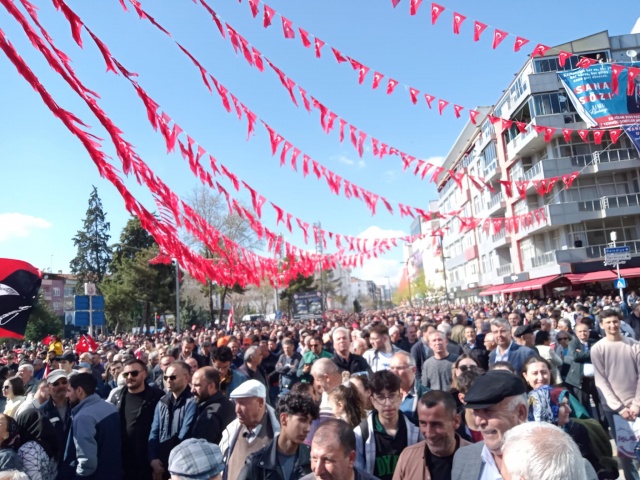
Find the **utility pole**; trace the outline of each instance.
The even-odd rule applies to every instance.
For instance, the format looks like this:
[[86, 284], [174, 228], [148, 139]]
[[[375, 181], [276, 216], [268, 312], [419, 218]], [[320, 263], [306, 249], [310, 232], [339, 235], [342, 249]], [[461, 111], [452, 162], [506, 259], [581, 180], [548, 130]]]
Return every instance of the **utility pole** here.
[[176, 320], [175, 324], [176, 328], [176, 331], [179, 335], [180, 331], [180, 296], [179, 273], [179, 264], [177, 259], [172, 259], [172, 262], [175, 266], [175, 273], [176, 295]]

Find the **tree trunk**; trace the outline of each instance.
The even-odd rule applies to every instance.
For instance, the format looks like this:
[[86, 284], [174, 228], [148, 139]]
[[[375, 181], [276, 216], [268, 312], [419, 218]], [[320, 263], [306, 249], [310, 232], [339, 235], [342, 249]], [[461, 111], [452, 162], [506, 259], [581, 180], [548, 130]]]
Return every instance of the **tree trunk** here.
[[229, 287], [225, 286], [222, 291], [220, 299], [219, 317], [218, 320], [222, 325], [222, 321], [223, 323], [222, 317], [224, 309], [225, 300], [228, 292], [228, 288]]
[[148, 300], [146, 303], [145, 301], [146, 313], [145, 318], [144, 320], [146, 328], [147, 334], [150, 330], [150, 318], [151, 308], [150, 303]]
[[214, 306], [213, 301], [213, 286], [211, 282], [209, 280], [208, 285], [208, 296], [209, 314], [211, 326], [215, 324]]

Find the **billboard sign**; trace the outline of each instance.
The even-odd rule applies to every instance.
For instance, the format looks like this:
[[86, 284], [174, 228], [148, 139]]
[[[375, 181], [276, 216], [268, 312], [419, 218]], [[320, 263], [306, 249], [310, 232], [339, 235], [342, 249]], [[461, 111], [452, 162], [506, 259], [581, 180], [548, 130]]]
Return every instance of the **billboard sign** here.
[[322, 296], [321, 292], [315, 291], [310, 292], [301, 292], [293, 294], [293, 303], [292, 307], [293, 311], [293, 318], [296, 320], [321, 319], [323, 314]]
[[[602, 64], [598, 63], [585, 69], [581, 68], [565, 72], [556, 72], [574, 106], [581, 117], [590, 127], [601, 128], [615, 127], [640, 123], [640, 80], [637, 76], [633, 81], [630, 95], [627, 95], [628, 77], [628, 69], [624, 67], [618, 76], [618, 90], [615, 94], [612, 85], [612, 73], [611, 64]], [[620, 62], [615, 65], [639, 67], [640, 63], [636, 62]]]

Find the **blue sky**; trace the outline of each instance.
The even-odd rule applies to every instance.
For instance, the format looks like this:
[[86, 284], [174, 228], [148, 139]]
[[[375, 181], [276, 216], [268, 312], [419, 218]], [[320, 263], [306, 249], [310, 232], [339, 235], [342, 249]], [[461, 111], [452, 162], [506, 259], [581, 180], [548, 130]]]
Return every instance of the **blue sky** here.
[[[384, 82], [376, 92], [370, 88], [373, 69], [415, 88], [468, 108], [494, 104], [537, 43], [555, 45], [608, 29], [613, 36], [630, 32], [640, 11], [636, 0], [619, 0], [609, 8], [589, 9], [584, 1], [518, 2], [495, 0], [488, 2], [438, 2], [446, 8], [435, 26], [431, 25], [430, 2], [424, 1], [417, 16], [409, 16], [409, 0], [402, 0], [395, 10], [389, 0], [325, 0], [321, 2], [272, 0], [267, 4], [299, 26], [372, 69], [363, 86], [357, 84], [357, 75], [348, 64], [338, 64], [325, 45], [322, 59], [316, 59], [312, 49], [302, 48], [299, 33], [292, 41], [283, 39], [280, 17], [264, 30], [261, 17], [252, 18], [247, 1], [207, 0], [218, 14], [306, 91], [348, 121], [373, 136], [421, 159], [435, 159], [446, 155], [469, 116], [456, 120], [451, 113], [441, 117], [422, 100], [415, 106], [408, 101], [409, 95], [400, 84], [393, 95], [386, 96]], [[201, 82], [198, 72], [172, 41], [132, 12], [123, 12], [117, 0], [69, 0], [69, 4], [126, 68], [139, 74], [140, 85], [207, 151], [274, 203], [309, 223], [320, 221], [324, 229], [348, 235], [408, 233], [410, 221], [388, 213], [380, 203], [374, 218], [363, 203], [332, 194], [325, 183], [278, 166], [278, 159], [271, 156], [268, 134], [259, 126], [252, 141], [246, 142], [246, 123], [227, 113]], [[128, 216], [118, 192], [101, 177], [81, 145], [49, 111], [8, 60], [0, 54], [0, 144], [2, 188], [0, 194], [0, 256], [25, 260], [40, 268], [66, 271], [75, 253], [72, 238], [82, 225], [92, 184], [97, 187], [111, 226], [112, 241], [116, 242]], [[393, 201], [426, 208], [436, 194], [434, 186], [403, 171], [398, 157], [375, 158], [367, 150], [361, 160], [348, 141], [340, 145], [336, 131], [327, 136], [321, 131], [318, 112], [309, 113], [294, 106], [272, 70], [260, 73], [235, 54], [228, 40], [223, 40], [203, 8], [187, 0], [142, 1], [143, 7], [201, 61], [204, 66], [256, 114], [303, 151], [344, 178]], [[143, 106], [126, 80], [105, 72], [104, 62], [89, 36], [83, 31], [84, 49], [80, 49], [71, 38], [69, 25], [48, 1], [33, 2], [40, 8], [40, 19], [57, 45], [71, 57], [74, 70], [87, 86], [101, 94], [100, 104], [154, 171], [184, 199], [198, 183], [179, 154], [166, 154], [163, 138], [149, 127]], [[34, 50], [15, 21], [3, 8], [0, 12], [0, 27], [60, 105], [84, 119], [98, 136], [106, 136], [82, 102]], [[398, 276], [401, 248], [371, 262], [355, 274], [386, 283], [384, 276]], [[519, 54], [512, 51], [513, 35], [495, 50], [491, 49], [493, 27], [532, 40]], [[275, 224], [275, 213], [265, 206], [262, 223], [302, 248], [302, 234], [294, 229], [294, 236]], [[127, 186], [150, 210], [156, 209], [146, 191], [129, 178]], [[477, 44], [471, 39], [474, 18], [490, 25]], [[452, 11], [468, 16], [458, 36], [452, 34]], [[114, 151], [105, 144], [105, 150], [115, 159]]]

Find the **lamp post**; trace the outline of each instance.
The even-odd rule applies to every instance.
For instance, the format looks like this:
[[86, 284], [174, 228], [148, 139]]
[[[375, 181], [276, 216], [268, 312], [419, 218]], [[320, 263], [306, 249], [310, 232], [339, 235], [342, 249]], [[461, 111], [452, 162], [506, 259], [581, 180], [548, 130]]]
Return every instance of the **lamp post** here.
[[178, 260], [174, 258], [172, 262], [175, 266], [175, 274], [176, 296], [176, 333], [180, 333], [180, 296], [179, 273], [179, 265]]
[[[620, 277], [621, 279], [620, 270], [620, 262], [616, 262], [617, 275], [618, 281], [619, 291], [619, 295], [622, 303], [623, 301], [624, 303], [624, 294], [622, 286], [621, 288]], [[611, 233], [610, 231], [610, 239], [614, 248], [616, 247], [617, 235], [616, 231], [612, 231]]]
[[444, 289], [446, 302], [449, 303], [449, 299], [447, 283], [447, 276], [445, 262], [446, 258], [444, 254], [443, 235], [442, 233], [437, 233], [432, 235], [440, 239], [440, 243], [441, 257], [443, 273]]
[[404, 262], [400, 262], [404, 264], [405, 268], [407, 271], [407, 275], [409, 299], [409, 305], [412, 309], [413, 307], [412, 301], [411, 284], [411, 280], [409, 272], [408, 265], [409, 260], [411, 260], [412, 256], [411, 256]]

